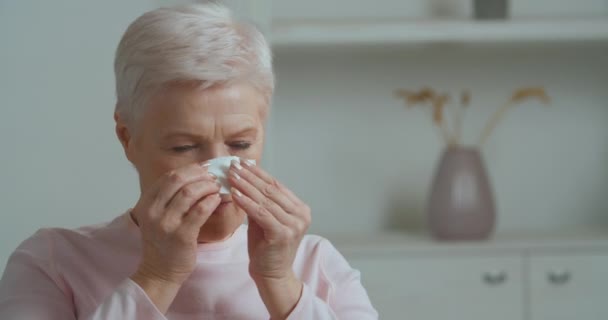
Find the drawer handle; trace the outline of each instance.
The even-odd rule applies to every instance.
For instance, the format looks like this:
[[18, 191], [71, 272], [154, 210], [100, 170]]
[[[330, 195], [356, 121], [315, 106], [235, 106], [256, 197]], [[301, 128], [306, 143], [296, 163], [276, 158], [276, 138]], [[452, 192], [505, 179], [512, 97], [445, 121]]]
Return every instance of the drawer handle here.
[[565, 270], [555, 271], [557, 270], [552, 270], [547, 273], [547, 278], [550, 283], [556, 285], [563, 285], [567, 283], [571, 278], [571, 274], [569, 271]]
[[501, 270], [499, 271], [489, 271], [484, 273], [483, 276], [483, 280], [486, 284], [491, 285], [499, 285], [503, 283], [507, 280], [507, 274], [505, 271]]

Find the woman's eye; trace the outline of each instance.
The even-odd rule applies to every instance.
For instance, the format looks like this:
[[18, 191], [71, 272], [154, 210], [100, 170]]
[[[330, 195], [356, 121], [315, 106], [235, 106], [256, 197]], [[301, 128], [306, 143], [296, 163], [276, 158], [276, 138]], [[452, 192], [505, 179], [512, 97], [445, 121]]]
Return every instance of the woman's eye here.
[[173, 151], [176, 152], [180, 153], [182, 152], [186, 152], [190, 150], [194, 149], [198, 146], [194, 145], [185, 145], [181, 146], [177, 146], [172, 148]]
[[230, 143], [229, 146], [234, 149], [243, 150], [247, 149], [252, 146], [250, 142], [243, 141], [239, 141], [239, 142]]

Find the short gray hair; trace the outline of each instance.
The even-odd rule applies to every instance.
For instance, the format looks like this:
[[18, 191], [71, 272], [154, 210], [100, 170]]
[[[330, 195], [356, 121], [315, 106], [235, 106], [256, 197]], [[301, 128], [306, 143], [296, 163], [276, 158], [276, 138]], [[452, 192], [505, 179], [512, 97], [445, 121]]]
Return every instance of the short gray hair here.
[[274, 89], [271, 50], [263, 35], [252, 25], [236, 21], [229, 9], [215, 2], [156, 9], [143, 14], [128, 27], [117, 48], [114, 66], [117, 97], [116, 111], [121, 119], [129, 123], [138, 118], [149, 96], [162, 87], [171, 83], [192, 82], [197, 83], [202, 88], [208, 88], [215, 85], [246, 81], [261, 91], [269, 105]]

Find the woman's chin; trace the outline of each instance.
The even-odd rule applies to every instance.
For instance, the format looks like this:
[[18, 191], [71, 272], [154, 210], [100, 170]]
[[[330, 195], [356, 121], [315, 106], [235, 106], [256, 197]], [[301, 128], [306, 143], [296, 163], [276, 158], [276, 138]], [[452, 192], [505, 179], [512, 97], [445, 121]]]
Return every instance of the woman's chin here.
[[216, 208], [205, 224], [201, 227], [199, 235], [199, 242], [214, 242], [224, 240], [234, 233], [234, 232], [244, 221], [245, 217], [243, 212], [237, 209], [232, 202], [223, 202]]

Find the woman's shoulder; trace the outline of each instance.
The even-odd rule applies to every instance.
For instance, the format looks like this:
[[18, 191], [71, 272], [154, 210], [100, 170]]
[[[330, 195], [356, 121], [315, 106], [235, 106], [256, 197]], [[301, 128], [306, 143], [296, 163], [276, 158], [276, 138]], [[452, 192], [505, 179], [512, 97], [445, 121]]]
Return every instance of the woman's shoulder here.
[[16, 250], [39, 253], [44, 256], [52, 251], [56, 251], [58, 246], [68, 245], [73, 246], [82, 245], [110, 236], [109, 233], [117, 233], [117, 228], [124, 227], [119, 225], [121, 216], [112, 220], [112, 221], [86, 225], [74, 228], [56, 227], [44, 227], [37, 230], [30, 236], [23, 240]]
[[56, 270], [57, 255], [61, 253], [65, 248], [69, 248], [70, 244], [74, 244], [83, 243], [82, 239], [84, 238], [78, 229], [72, 229], [52, 227], [44, 227], [37, 230], [31, 235], [24, 239], [15, 249], [11, 254], [7, 263], [7, 269], [12, 266], [12, 269], [21, 268], [24, 266], [37, 266], [38, 269], [50, 275], [52, 279], [57, 279]]
[[312, 251], [318, 254], [332, 254], [339, 253], [338, 251], [331, 242], [331, 241], [324, 237], [316, 234], [306, 234], [303, 238], [300, 245], [300, 250]]
[[335, 250], [329, 240], [319, 235], [313, 234], [306, 234], [302, 239], [299, 246], [298, 250], [297, 257], [301, 257], [307, 261], [316, 261], [320, 259], [324, 256], [331, 253], [332, 249]]
[[327, 239], [321, 236], [312, 234], [304, 236], [300, 245], [294, 264], [294, 269], [309, 286], [323, 290], [334, 287], [339, 283], [358, 274], [357, 270], [353, 269], [336, 247]]
[[314, 264], [321, 268], [330, 268], [337, 263], [344, 267], [348, 267], [348, 264], [342, 255], [334, 245], [327, 239], [321, 236], [313, 234], [306, 234], [302, 240], [298, 252], [298, 256], [304, 264]]
[[127, 228], [127, 223], [126, 219], [127, 215], [124, 213], [110, 220], [80, 226], [71, 228], [61, 227], [54, 227], [44, 228], [42, 232], [47, 232], [55, 237], [68, 238], [93, 238], [99, 236], [105, 232], [108, 232], [114, 230]]

